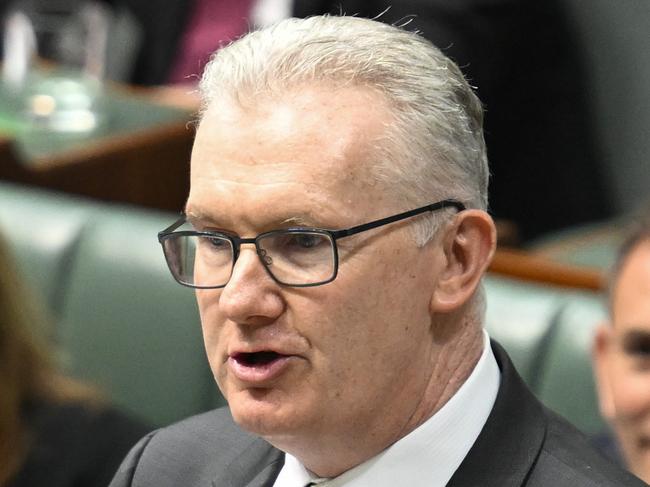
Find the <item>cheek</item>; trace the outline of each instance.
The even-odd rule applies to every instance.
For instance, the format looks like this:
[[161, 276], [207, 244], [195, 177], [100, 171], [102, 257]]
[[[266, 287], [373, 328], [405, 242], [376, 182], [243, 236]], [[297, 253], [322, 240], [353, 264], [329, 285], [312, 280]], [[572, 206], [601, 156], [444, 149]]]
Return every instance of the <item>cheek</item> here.
[[636, 370], [629, 361], [622, 358], [614, 368], [612, 376], [612, 388], [613, 400], [615, 405], [617, 418], [622, 421], [639, 420], [650, 415], [650, 371], [644, 370]]
[[196, 294], [197, 302], [201, 320], [201, 324], [205, 347], [209, 358], [212, 363], [212, 358], [216, 351], [217, 346], [219, 342], [219, 336], [223, 327], [223, 320], [219, 311], [218, 302], [220, 290], [203, 290], [197, 289]]
[[[316, 316], [319, 332], [315, 334], [304, 328], [304, 334], [310, 335], [315, 354], [330, 371], [335, 382], [349, 386], [361, 386], [361, 382], [378, 384], [407, 368], [421, 347], [430, 342], [429, 329], [428, 299], [423, 295], [420, 300], [415, 297], [419, 291], [415, 286], [407, 288], [405, 283], [397, 281], [392, 285], [378, 285], [378, 281], [370, 282], [362, 281], [358, 286], [341, 286], [346, 292], [328, 293], [326, 300], [320, 302]], [[339, 284], [344, 284], [348, 277], [353, 277], [348, 274]]]

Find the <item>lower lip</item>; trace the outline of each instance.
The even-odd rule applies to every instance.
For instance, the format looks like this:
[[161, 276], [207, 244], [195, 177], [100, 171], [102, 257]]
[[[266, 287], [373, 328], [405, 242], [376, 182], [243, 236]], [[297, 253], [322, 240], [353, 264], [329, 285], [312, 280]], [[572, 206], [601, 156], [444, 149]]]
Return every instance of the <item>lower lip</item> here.
[[291, 356], [284, 356], [265, 364], [247, 365], [238, 361], [232, 357], [228, 357], [228, 366], [236, 378], [244, 382], [258, 384], [274, 380], [283, 373], [289, 365]]

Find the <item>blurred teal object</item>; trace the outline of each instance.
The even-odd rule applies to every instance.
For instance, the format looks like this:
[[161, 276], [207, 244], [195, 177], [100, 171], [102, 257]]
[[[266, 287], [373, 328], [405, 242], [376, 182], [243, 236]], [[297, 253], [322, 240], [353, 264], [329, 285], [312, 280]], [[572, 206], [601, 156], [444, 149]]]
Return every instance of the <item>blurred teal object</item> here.
[[16, 2], [9, 9], [3, 21], [3, 45], [2, 74], [0, 84], [0, 133], [15, 140], [15, 148], [23, 164], [38, 163], [39, 158], [52, 158], [83, 147], [108, 137], [144, 131], [153, 126], [189, 120], [189, 114], [184, 111], [155, 105], [113, 85], [107, 85], [105, 75], [108, 53], [108, 37], [113, 16], [107, 6], [97, 2], [84, 0], [78, 2]]
[[65, 134], [90, 134], [98, 130], [105, 121], [105, 111], [102, 84], [99, 80], [69, 71], [58, 71], [31, 78], [20, 98], [21, 102], [17, 115], [25, 118], [32, 132], [44, 131]]
[[[158, 126], [191, 120], [191, 113], [185, 110], [155, 104], [116, 86], [100, 86], [82, 78], [63, 78], [56, 76], [41, 76], [37, 84], [28, 91], [27, 104], [31, 103], [31, 114], [21, 110], [21, 97], [0, 82], [0, 132], [14, 139], [16, 148], [23, 162], [28, 165], [41, 157], [51, 156], [80, 148], [87, 144], [109, 137], [142, 131]], [[55, 118], [43, 116], [50, 110]], [[60, 104], [64, 105], [64, 110], [56, 111]]]
[[23, 129], [32, 132], [41, 131], [71, 134], [91, 134], [100, 124], [103, 118], [101, 97], [110, 14], [109, 10], [97, 3], [89, 1], [77, 5], [69, 4], [54, 5], [49, 2], [17, 2], [10, 7], [3, 20], [3, 42], [4, 46], [2, 76], [4, 97], [3, 104], [16, 118], [25, 122]]
[[618, 247], [622, 242], [626, 228], [629, 223], [629, 216], [626, 215], [617, 219], [582, 225], [549, 234], [537, 239], [526, 247], [535, 254], [549, 259], [555, 262], [608, 271], [614, 263]]

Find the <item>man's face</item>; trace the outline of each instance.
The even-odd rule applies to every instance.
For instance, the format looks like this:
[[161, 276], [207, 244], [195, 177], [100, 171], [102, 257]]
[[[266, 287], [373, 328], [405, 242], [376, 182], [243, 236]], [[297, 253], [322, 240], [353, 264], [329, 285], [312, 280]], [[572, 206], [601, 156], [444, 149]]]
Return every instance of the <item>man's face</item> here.
[[638, 245], [628, 257], [621, 270], [612, 299], [613, 324], [602, 331], [606, 345], [602, 347], [600, 362], [600, 376], [601, 408], [613, 423], [626, 458], [632, 470], [647, 481], [650, 481], [650, 241], [645, 241]]
[[[260, 262], [253, 245], [244, 244], [228, 285], [222, 289], [197, 291], [205, 344], [211, 368], [238, 424], [286, 448], [308, 439], [351, 438], [380, 436], [403, 428], [421, 400], [437, 356], [429, 309], [439, 255], [435, 241], [419, 249], [413, 242], [406, 221], [340, 240], [340, 263], [338, 277], [329, 284], [308, 288], [283, 287], [272, 280]], [[382, 140], [391, 118], [382, 96], [360, 88], [331, 90], [315, 87], [297, 90], [279, 98], [262, 97], [245, 109], [227, 100], [209, 108], [199, 127], [192, 156], [191, 189], [187, 208], [197, 228], [226, 230], [247, 237], [282, 227], [311, 226], [334, 229], [355, 225], [399, 211], [380, 184], [369, 178], [369, 164], [376, 162], [374, 147]]]

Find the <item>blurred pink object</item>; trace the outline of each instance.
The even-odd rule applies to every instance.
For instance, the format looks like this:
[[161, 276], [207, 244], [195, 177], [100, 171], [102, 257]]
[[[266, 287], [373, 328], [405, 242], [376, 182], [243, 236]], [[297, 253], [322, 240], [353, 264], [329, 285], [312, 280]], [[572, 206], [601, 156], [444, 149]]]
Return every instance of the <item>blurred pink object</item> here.
[[221, 45], [235, 39], [248, 31], [249, 27], [249, 17], [252, 4], [252, 0], [196, 0], [190, 20], [181, 40], [179, 51], [173, 64], [169, 78], [169, 83], [196, 83], [211, 53]]

